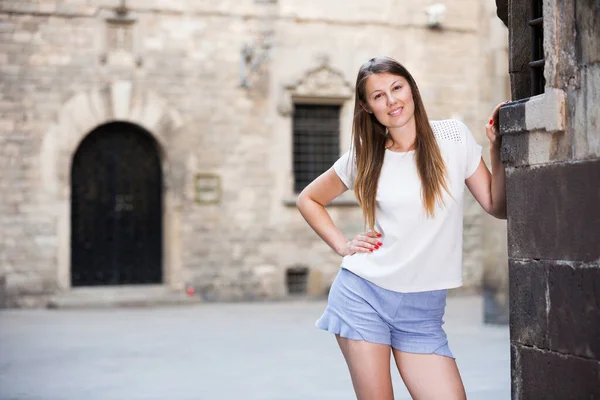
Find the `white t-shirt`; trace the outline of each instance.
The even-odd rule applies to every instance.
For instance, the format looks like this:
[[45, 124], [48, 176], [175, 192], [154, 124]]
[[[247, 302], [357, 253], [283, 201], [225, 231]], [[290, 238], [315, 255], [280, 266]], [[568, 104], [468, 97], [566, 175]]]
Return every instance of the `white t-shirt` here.
[[[384, 244], [372, 253], [358, 253], [343, 258], [341, 266], [385, 289], [401, 292], [414, 292], [454, 288], [462, 285], [462, 254], [464, 181], [474, 173], [480, 163], [482, 147], [477, 143], [468, 128], [459, 120], [430, 121], [447, 169], [450, 196], [443, 190], [445, 206], [436, 205], [434, 218], [427, 218], [421, 196], [421, 185], [416, 166], [414, 151], [398, 152], [386, 150], [377, 190], [375, 230], [383, 235], [379, 240]], [[356, 174], [356, 164], [348, 151], [336, 161], [333, 168], [344, 184], [352, 191]]]

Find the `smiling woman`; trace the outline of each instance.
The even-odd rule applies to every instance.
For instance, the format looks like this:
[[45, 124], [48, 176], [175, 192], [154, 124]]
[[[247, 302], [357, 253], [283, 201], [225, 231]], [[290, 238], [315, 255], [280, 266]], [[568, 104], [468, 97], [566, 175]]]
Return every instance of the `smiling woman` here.
[[[361, 65], [356, 82], [352, 148], [334, 163], [333, 167], [311, 182], [298, 197], [297, 204], [302, 215], [319, 236], [343, 258], [342, 267], [331, 287], [327, 308], [315, 325], [335, 335], [348, 365], [358, 399], [393, 400], [389, 358], [392, 352], [402, 378], [413, 398], [465, 399], [465, 391], [443, 328], [447, 290], [462, 285], [462, 254], [463, 200], [465, 183], [477, 200], [488, 213], [498, 217], [505, 216], [504, 170], [501, 164], [495, 125], [499, 106], [493, 111], [486, 132], [490, 141], [493, 176], [481, 158], [481, 147], [464, 124], [456, 120], [429, 121], [417, 86], [411, 74], [394, 59], [378, 56]], [[335, 225], [324, 207], [347, 189], [353, 190], [362, 209], [366, 231], [349, 241]]]

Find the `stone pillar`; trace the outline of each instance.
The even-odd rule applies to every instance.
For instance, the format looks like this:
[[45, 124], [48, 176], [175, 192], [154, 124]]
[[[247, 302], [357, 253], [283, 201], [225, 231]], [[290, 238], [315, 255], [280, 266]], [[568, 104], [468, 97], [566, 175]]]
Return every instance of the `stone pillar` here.
[[507, 167], [509, 276], [510, 284], [510, 332], [513, 399], [584, 399], [600, 398], [600, 106], [600, 2], [593, 0], [547, 0], [543, 2], [544, 11], [545, 93], [529, 98], [526, 67], [529, 31], [525, 22], [530, 0], [511, 0], [509, 6], [511, 77], [513, 98], [521, 99], [502, 108], [500, 114], [500, 129], [503, 136], [503, 159]]

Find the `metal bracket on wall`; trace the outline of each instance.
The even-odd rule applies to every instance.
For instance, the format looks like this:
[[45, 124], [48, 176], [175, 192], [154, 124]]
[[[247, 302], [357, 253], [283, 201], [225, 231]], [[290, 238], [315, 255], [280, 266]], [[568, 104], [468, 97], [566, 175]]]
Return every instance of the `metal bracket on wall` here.
[[240, 76], [240, 86], [244, 88], [250, 88], [251, 86], [250, 82], [251, 76], [255, 74], [268, 60], [270, 51], [272, 46], [271, 43], [270, 34], [266, 34], [264, 39], [260, 41], [256, 41], [252, 44], [244, 44], [241, 49]]

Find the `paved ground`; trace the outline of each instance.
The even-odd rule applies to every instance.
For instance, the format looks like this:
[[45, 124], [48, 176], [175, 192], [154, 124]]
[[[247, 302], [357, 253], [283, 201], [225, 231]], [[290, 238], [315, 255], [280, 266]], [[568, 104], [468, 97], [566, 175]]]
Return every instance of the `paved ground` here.
[[[326, 304], [322, 301], [298, 301], [281, 303], [237, 304], [203, 304], [183, 307], [91, 310], [6, 310], [0, 312], [0, 399], [31, 400], [37, 399], [84, 400], [192, 400], [308, 400], [317, 399], [346, 400], [354, 398], [347, 370], [333, 336], [312, 326]], [[510, 371], [508, 327], [481, 325], [481, 300], [477, 297], [451, 297], [448, 302], [446, 329], [470, 399], [510, 400]], [[397, 399], [410, 399], [396, 371], [393, 378]]]

